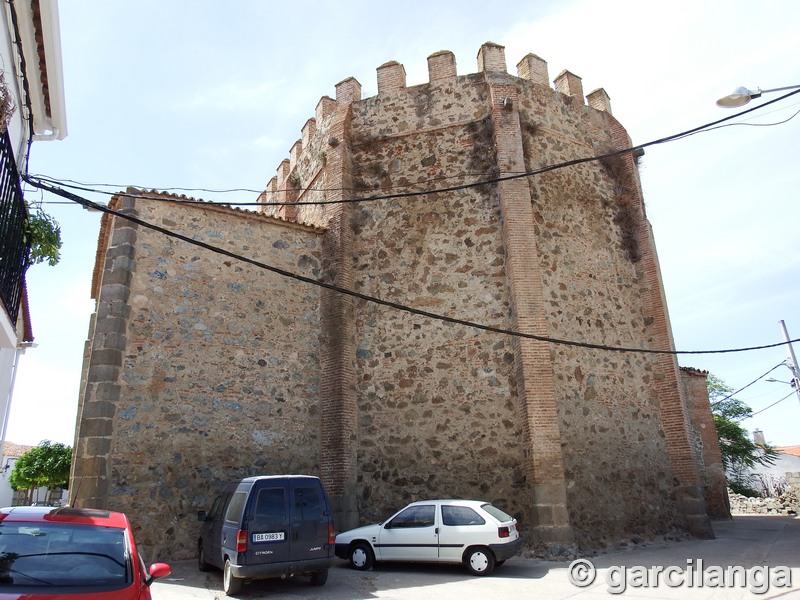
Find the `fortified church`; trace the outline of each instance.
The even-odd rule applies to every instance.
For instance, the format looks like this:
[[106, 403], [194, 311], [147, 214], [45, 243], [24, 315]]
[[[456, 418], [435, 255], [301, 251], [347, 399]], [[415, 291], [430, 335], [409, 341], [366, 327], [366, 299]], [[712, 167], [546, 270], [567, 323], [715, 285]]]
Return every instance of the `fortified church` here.
[[96, 306], [87, 342], [70, 494], [73, 506], [107, 507], [135, 514], [145, 554], [191, 558], [196, 550], [198, 510], [208, 508], [222, 482], [252, 474], [303, 473], [320, 475], [334, 503], [337, 531], [381, 520], [411, 500], [441, 497], [486, 499], [515, 515], [534, 547], [549, 555], [682, 531], [711, 537], [709, 517], [727, 517], [725, 482], [702, 373], [678, 368], [653, 238], [646, 218], [634, 151], [602, 88], [584, 95], [580, 78], [564, 70], [551, 85], [546, 61], [530, 53], [509, 74], [503, 46], [486, 43], [477, 54], [477, 72], [459, 76], [452, 52], [437, 52], [428, 58], [429, 82], [407, 87], [404, 66], [394, 61], [377, 67], [377, 95], [363, 99], [360, 83], [351, 77], [335, 86], [335, 97], [323, 96], [253, 211], [133, 188], [114, 197], [102, 221], [92, 291]]

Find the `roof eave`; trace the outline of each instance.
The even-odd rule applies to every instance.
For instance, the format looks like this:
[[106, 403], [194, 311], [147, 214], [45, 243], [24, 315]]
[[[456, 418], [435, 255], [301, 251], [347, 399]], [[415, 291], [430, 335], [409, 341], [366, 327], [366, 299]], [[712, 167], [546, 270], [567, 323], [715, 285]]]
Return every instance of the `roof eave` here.
[[58, 0], [28, 0], [14, 3], [18, 15], [20, 40], [25, 58], [25, 71], [24, 75], [28, 82], [33, 119], [33, 140], [60, 140], [66, 138], [67, 130], [60, 33], [58, 10]]

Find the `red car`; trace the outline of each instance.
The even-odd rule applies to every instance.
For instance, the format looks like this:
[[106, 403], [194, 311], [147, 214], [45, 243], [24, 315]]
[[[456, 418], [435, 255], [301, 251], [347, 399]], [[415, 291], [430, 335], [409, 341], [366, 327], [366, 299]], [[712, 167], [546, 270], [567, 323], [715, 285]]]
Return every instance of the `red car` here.
[[97, 509], [86, 509], [20, 506], [0, 509], [0, 600], [34, 599], [127, 600], [147, 600], [151, 598], [149, 586], [155, 578], [169, 575], [171, 570], [168, 564], [154, 563], [147, 572], [137, 551], [130, 524], [125, 514]]

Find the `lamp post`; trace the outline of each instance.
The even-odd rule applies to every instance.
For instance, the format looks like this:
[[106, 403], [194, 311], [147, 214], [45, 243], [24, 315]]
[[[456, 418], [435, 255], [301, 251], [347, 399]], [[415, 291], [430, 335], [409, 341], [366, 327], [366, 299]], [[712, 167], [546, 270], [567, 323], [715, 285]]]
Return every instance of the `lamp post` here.
[[716, 102], [717, 106], [725, 108], [735, 108], [746, 105], [752, 99], [758, 98], [764, 93], [774, 92], [800, 88], [800, 85], [789, 86], [762, 90], [758, 88], [754, 91], [744, 87], [738, 87], [730, 94], [721, 98]]
[[785, 321], [781, 320], [779, 322], [784, 338], [787, 343], [787, 347], [789, 359], [785, 364], [788, 366], [792, 374], [792, 379], [791, 384], [795, 391], [800, 401], [800, 377], [798, 373], [798, 365], [794, 350], [784, 322]]

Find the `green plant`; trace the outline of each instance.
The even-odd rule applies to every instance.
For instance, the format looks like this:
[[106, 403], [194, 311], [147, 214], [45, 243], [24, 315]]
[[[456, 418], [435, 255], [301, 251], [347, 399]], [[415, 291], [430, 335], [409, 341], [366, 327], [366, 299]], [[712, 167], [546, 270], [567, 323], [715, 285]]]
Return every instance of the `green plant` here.
[[719, 441], [721, 456], [728, 480], [732, 488], [735, 483], [751, 490], [750, 482], [751, 472], [757, 466], [772, 466], [778, 458], [778, 451], [768, 444], [757, 444], [751, 440], [748, 432], [739, 423], [752, 415], [752, 410], [748, 405], [732, 396], [733, 389], [710, 372], [707, 377], [707, 386], [712, 415]]
[[25, 234], [31, 248], [28, 266], [45, 262], [50, 266], [54, 266], [60, 261], [60, 250], [62, 246], [61, 231], [60, 226], [56, 220], [38, 207], [33, 211], [29, 212], [25, 227]]
[[735, 493], [751, 498], [760, 497], [761, 493], [749, 486], [745, 484], [734, 481], [729, 481], [728, 487]]
[[72, 454], [72, 448], [60, 443], [53, 443], [48, 440], [44, 441], [21, 456], [16, 462], [9, 478], [9, 483], [13, 490], [28, 490], [43, 487], [50, 489], [66, 488], [68, 483]]

